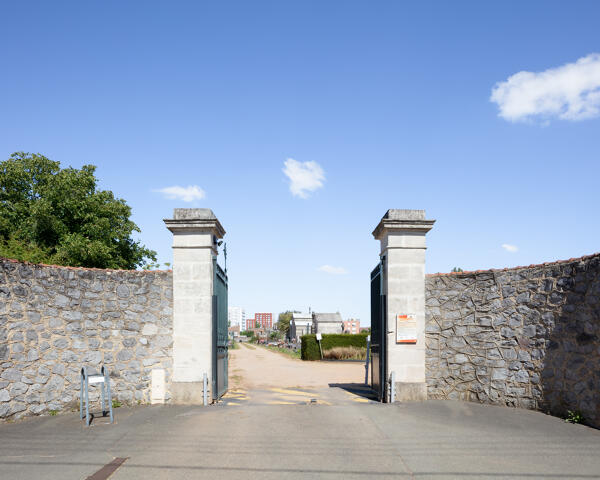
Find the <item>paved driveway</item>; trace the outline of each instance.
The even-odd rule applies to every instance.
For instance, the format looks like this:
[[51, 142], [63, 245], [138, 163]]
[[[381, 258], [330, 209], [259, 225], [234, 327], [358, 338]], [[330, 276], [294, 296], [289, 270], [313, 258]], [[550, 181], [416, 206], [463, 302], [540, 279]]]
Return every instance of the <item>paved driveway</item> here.
[[600, 478], [600, 432], [583, 426], [567, 424], [559, 419], [534, 412], [454, 402], [430, 401], [424, 403], [387, 405], [374, 403], [345, 403], [341, 405], [223, 405], [207, 407], [142, 407], [116, 409], [116, 425], [104, 425], [99, 419], [93, 427], [83, 427], [75, 414], [38, 418], [0, 426], [0, 471], [2, 479], [85, 479], [116, 457], [129, 457], [111, 479], [180, 479], [229, 478], [233, 479], [360, 478], [487, 478], [566, 478], [583, 479]]
[[296, 479], [449, 478], [486, 479], [517, 478], [600, 479], [600, 431], [577, 425], [570, 425], [559, 419], [535, 412], [467, 403], [436, 401], [408, 404], [382, 404], [371, 401], [360, 383], [365, 371], [357, 364], [326, 364], [295, 361], [265, 350], [244, 348], [233, 352], [232, 370], [237, 376], [231, 391], [220, 404], [207, 407], [172, 406], [121, 408], [115, 410], [116, 425], [109, 425], [100, 417], [87, 429], [75, 414], [36, 418], [0, 426], [0, 478], [13, 480], [28, 479], [86, 479], [116, 458], [128, 458], [110, 479]]

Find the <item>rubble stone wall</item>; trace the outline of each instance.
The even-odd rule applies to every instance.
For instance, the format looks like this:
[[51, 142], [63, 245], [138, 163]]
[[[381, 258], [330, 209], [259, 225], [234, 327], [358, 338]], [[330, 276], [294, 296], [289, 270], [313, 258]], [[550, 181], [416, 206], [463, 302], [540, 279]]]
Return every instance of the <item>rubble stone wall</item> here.
[[588, 424], [600, 427], [600, 253], [592, 256], [556, 263], [502, 270], [429, 275], [426, 280], [426, 373], [429, 398], [465, 400], [542, 410], [557, 415], [563, 415], [569, 410], [581, 412]]
[[[172, 273], [90, 269], [35, 265], [0, 259], [0, 418], [17, 418], [22, 416], [78, 407], [81, 369], [84, 365], [95, 371], [105, 364], [110, 373], [112, 397], [127, 403], [145, 403], [150, 401], [152, 369], [164, 369], [168, 402], [172, 363]], [[90, 398], [97, 398], [97, 388], [90, 387]]]

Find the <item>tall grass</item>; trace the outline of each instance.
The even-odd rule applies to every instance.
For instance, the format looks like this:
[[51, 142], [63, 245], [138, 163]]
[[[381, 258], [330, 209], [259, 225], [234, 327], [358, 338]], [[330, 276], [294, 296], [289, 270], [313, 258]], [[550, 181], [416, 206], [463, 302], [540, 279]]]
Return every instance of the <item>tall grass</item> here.
[[353, 346], [345, 346], [343, 347], [334, 347], [330, 349], [323, 351], [323, 358], [327, 359], [346, 360], [366, 360], [366, 348], [361, 348]]

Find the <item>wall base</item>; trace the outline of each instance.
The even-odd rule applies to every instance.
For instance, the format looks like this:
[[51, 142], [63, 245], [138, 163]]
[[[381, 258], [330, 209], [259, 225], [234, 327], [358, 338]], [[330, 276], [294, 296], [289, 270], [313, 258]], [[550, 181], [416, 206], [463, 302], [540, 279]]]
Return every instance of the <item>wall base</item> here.
[[[203, 405], [203, 382], [173, 382], [171, 385], [171, 397], [172, 395], [171, 403], [178, 405]], [[211, 397], [209, 391], [208, 397], [210, 402]]]
[[427, 401], [427, 384], [424, 382], [395, 382], [395, 402], [408, 402]]

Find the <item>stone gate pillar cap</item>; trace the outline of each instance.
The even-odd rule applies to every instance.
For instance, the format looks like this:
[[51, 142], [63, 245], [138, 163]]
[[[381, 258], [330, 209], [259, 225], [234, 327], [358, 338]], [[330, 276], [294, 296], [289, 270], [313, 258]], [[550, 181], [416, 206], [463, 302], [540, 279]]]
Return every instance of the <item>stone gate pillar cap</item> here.
[[218, 238], [222, 238], [226, 232], [212, 210], [208, 208], [174, 208], [173, 219], [164, 219], [165, 224], [170, 231], [174, 233], [186, 230], [212, 230], [214, 235]]
[[427, 220], [425, 217], [425, 210], [395, 209], [389, 209], [382, 218], [380, 222], [373, 232], [373, 236], [379, 240], [387, 233], [394, 231], [398, 232], [407, 231], [426, 233], [433, 227], [435, 220]]

